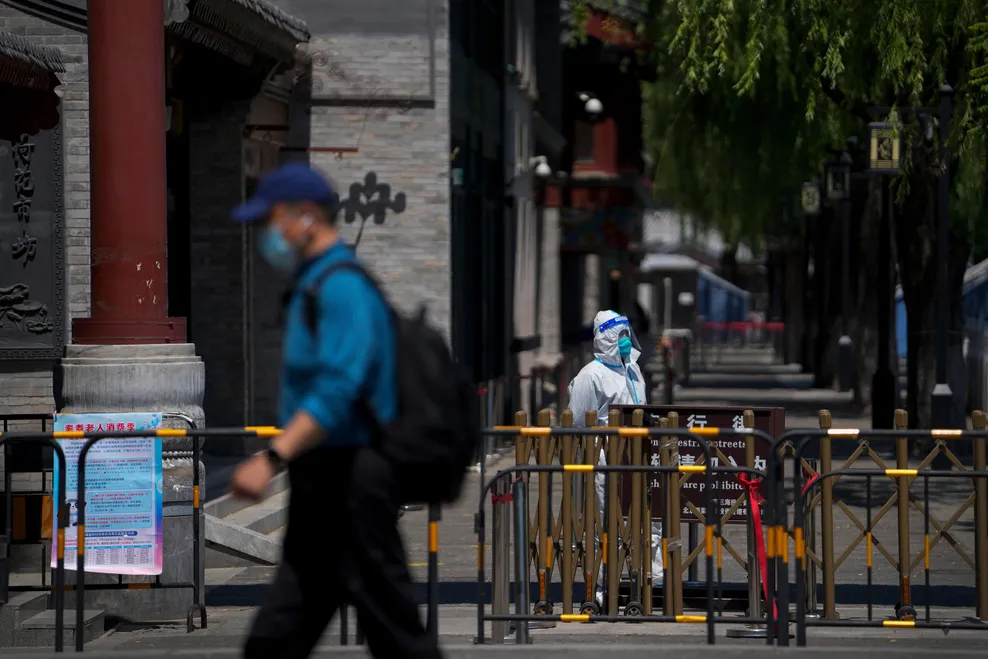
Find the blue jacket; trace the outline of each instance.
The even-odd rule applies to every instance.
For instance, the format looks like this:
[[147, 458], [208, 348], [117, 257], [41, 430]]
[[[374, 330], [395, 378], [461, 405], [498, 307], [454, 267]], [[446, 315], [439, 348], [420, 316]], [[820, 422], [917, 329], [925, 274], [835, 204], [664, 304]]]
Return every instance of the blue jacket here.
[[282, 428], [299, 409], [308, 412], [326, 433], [325, 446], [367, 445], [371, 439], [368, 419], [358, 411], [356, 404], [361, 394], [366, 395], [382, 423], [393, 420], [397, 412], [394, 328], [385, 302], [370, 283], [360, 273], [349, 270], [338, 270], [324, 279], [318, 291], [317, 329], [314, 335], [306, 324], [304, 294], [331, 263], [356, 259], [352, 250], [342, 244], [338, 244], [322, 255], [302, 265], [297, 275], [296, 287], [287, 305], [279, 418]]

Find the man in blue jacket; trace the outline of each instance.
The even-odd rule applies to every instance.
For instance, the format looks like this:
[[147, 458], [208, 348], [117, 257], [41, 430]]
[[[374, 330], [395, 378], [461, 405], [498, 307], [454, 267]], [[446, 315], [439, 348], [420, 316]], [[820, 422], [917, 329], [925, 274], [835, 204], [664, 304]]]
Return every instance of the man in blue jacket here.
[[395, 476], [389, 463], [371, 446], [374, 425], [366, 403], [383, 423], [397, 415], [394, 330], [388, 306], [362, 273], [344, 267], [325, 274], [335, 263], [355, 260], [354, 252], [342, 243], [335, 222], [341, 201], [330, 182], [306, 164], [289, 162], [260, 181], [256, 195], [232, 212], [236, 221], [265, 223], [258, 237], [259, 252], [273, 267], [296, 279], [287, 302], [279, 422], [283, 432], [272, 441], [268, 450], [242, 464], [231, 479], [234, 493], [257, 500], [283, 464], [288, 467], [291, 490], [283, 559], [270, 592], [257, 616], [245, 648], [246, 659], [300, 658], [309, 656], [335, 612], [345, 603], [355, 604], [371, 650], [375, 657], [437, 659], [442, 657], [435, 640], [425, 632], [418, 613], [397, 524], [398, 506]]

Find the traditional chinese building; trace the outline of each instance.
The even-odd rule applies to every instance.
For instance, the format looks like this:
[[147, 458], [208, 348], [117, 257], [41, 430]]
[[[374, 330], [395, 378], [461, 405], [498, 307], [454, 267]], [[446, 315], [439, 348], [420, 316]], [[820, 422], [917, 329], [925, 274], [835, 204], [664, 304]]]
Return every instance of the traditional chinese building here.
[[[215, 427], [273, 423], [280, 350], [279, 298], [286, 283], [256, 257], [253, 231], [228, 221], [228, 211], [252, 191], [259, 178], [283, 159], [306, 159], [333, 176], [344, 198], [342, 229], [400, 308], [427, 304], [431, 319], [447, 331], [458, 359], [481, 381], [524, 374], [537, 365], [556, 365], [566, 344], [580, 340], [598, 305], [626, 308], [610, 273], [627, 271], [626, 249], [638, 239], [642, 204], [639, 79], [643, 72], [621, 65], [639, 49], [632, 26], [637, 16], [591, 12], [585, 44], [570, 48], [569, 31], [582, 29], [566, 2], [511, 0], [120, 0], [0, 0], [0, 28], [64, 52], [59, 119], [48, 140], [62, 155], [50, 161], [51, 214], [61, 222], [63, 257], [52, 263], [43, 304], [52, 327], [44, 351], [29, 354], [8, 350], [10, 340], [25, 341], [29, 330], [0, 327], [0, 414], [138, 410], [176, 412]], [[176, 543], [185, 543], [163, 581], [188, 579], [186, 502], [165, 501]], [[131, 617], [147, 617], [144, 602], [151, 601], [157, 614], [187, 604], [188, 594], [179, 589], [124, 603]], [[3, 256], [15, 248], [0, 244], [0, 290], [21, 273]], [[237, 441], [209, 440], [207, 452], [241, 454], [253, 448]], [[2, 209], [2, 231], [17, 239], [15, 212]], [[602, 101], [604, 110], [591, 118], [584, 110], [586, 93]], [[188, 467], [166, 490], [187, 494]], [[165, 447], [178, 462], [189, 446], [175, 442]], [[34, 166], [41, 177], [41, 142], [36, 142]], [[540, 162], [551, 170], [545, 179], [536, 174]], [[47, 193], [37, 192], [35, 210]]]
[[[36, 45], [20, 36], [0, 31], [0, 153], [0, 347], [21, 359], [52, 358], [61, 351], [63, 332], [59, 281], [52, 275], [61, 266], [63, 232], [58, 207], [62, 196], [60, 160], [61, 150], [57, 89], [64, 69], [62, 54], [55, 48]], [[25, 492], [41, 490], [40, 479], [24, 484], [18, 477], [17, 488], [23, 495], [0, 507], [0, 605], [6, 600], [11, 551], [39, 538], [43, 495], [28, 496]], [[41, 447], [21, 445], [16, 455], [8, 443], [0, 453], [0, 472], [4, 475], [2, 491], [5, 496], [14, 489], [16, 471], [38, 474], [45, 466]], [[8, 370], [0, 366], [0, 402], [13, 390]]]
[[[268, 125], [287, 125], [298, 46], [309, 39], [304, 24], [264, 0], [72, 0], [34, 1], [7, 0], [0, 4], [0, 27], [37, 46], [33, 53], [62, 52], [65, 63], [57, 121], [38, 126], [26, 138], [14, 131], [0, 175], [13, 196], [2, 196], [0, 260], [0, 415], [15, 413], [159, 411], [183, 415], [198, 426], [204, 423], [204, 408], [215, 409], [218, 422], [239, 426], [248, 403], [241, 383], [248, 379], [255, 327], [277, 316], [277, 295], [267, 295], [270, 286], [252, 266], [252, 235], [229, 220], [229, 210], [243, 199], [250, 172], [243, 153], [276, 160], [278, 144], [265, 137]], [[164, 582], [189, 583], [192, 572], [189, 442], [165, 440]], [[192, 597], [190, 588], [171, 588], [142, 593], [93, 589], [86, 606], [145, 619], [184, 617]], [[11, 562], [35, 567], [43, 563], [34, 548], [26, 547], [23, 556], [11, 551]], [[45, 489], [42, 475], [24, 473], [18, 484], [33, 490]], [[33, 187], [28, 233], [25, 208], [28, 170]], [[17, 513], [44, 532], [36, 517], [15, 506]], [[213, 369], [208, 387], [204, 363]], [[46, 58], [31, 63], [43, 69]]]
[[[644, 210], [651, 205], [650, 183], [644, 178], [641, 81], [655, 78], [644, 57], [649, 45], [638, 36], [637, 25], [646, 18], [644, 3], [592, 3], [582, 27], [572, 12], [564, 11], [568, 39], [575, 33], [586, 37], [564, 49], [562, 96], [563, 120], [567, 142], [562, 154], [562, 170], [569, 175], [553, 178], [545, 188], [543, 200], [546, 211], [560, 214], [560, 312], [564, 348], [589, 339], [593, 315], [600, 309], [613, 309], [630, 316], [635, 315], [637, 256], [642, 239]], [[600, 103], [596, 108], [587, 103], [594, 98]]]

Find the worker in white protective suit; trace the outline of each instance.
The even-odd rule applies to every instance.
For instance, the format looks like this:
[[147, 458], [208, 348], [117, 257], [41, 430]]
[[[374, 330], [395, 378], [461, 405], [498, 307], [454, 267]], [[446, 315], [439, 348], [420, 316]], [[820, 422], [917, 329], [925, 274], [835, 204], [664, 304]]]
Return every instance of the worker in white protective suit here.
[[[613, 311], [599, 311], [594, 319], [594, 360], [585, 365], [569, 385], [570, 406], [576, 427], [584, 427], [586, 411], [596, 410], [598, 425], [607, 426], [609, 405], [646, 405], [646, 384], [637, 361], [642, 351], [628, 318]], [[661, 545], [661, 524], [653, 521], [651, 531], [653, 584], [663, 579]], [[605, 503], [606, 475], [598, 472], [595, 476], [595, 492], [602, 520], [604, 519]], [[596, 599], [599, 607], [603, 602], [603, 563], [597, 577]], [[606, 465], [605, 453], [601, 451], [598, 457], [598, 465]]]

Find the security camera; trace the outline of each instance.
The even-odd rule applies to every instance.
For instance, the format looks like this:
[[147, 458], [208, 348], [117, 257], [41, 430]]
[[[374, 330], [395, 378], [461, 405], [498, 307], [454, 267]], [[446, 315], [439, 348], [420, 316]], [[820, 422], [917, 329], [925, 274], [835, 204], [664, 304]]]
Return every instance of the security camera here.
[[592, 94], [588, 92], [580, 92], [578, 95], [579, 100], [584, 103], [584, 109], [591, 117], [596, 118], [603, 110], [603, 106], [600, 100]]
[[536, 177], [543, 179], [548, 178], [552, 173], [552, 169], [548, 164], [545, 156], [537, 156], [530, 159], [530, 167], [534, 167], [534, 173]]
[[584, 107], [586, 112], [593, 117], [599, 116], [603, 110], [603, 106], [600, 100], [595, 97], [592, 97], [585, 101]]

